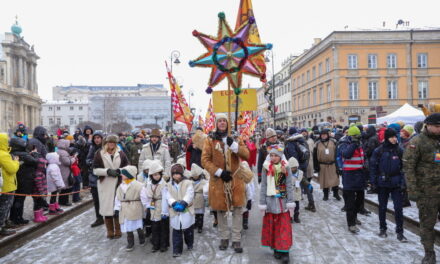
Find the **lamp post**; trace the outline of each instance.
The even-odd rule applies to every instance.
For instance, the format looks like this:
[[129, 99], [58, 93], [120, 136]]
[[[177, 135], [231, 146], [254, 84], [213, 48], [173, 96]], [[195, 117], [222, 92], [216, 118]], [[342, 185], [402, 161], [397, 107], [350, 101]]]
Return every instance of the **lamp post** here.
[[[273, 123], [273, 129], [276, 129], [276, 122], [275, 120], [276, 116], [275, 93], [275, 79], [274, 64], [273, 51], [271, 50], [267, 50], [265, 53], [265, 62], [268, 63], [268, 62], [272, 62], [272, 99]], [[271, 59], [269, 59], [269, 56], [271, 56]]]
[[[177, 50], [173, 50], [170, 55], [170, 69], [172, 74], [173, 64], [173, 63], [177, 65], [181, 64], [180, 63], [179, 56], [180, 58], [180, 52]], [[174, 124], [173, 116], [173, 112], [172, 95], [170, 98], [170, 111], [171, 109], [170, 116], [170, 131], [172, 134], [173, 130], [173, 122]], [[173, 60], [174, 58], [174, 62]]]

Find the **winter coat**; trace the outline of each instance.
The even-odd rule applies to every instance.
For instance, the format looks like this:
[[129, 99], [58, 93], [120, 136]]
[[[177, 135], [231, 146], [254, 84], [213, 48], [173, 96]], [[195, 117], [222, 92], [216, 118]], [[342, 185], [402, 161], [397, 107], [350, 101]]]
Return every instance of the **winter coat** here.
[[327, 188], [331, 188], [339, 185], [339, 178], [337, 174], [336, 165], [336, 142], [332, 139], [328, 139], [330, 140], [324, 141], [318, 140], [314, 148], [313, 153], [314, 166], [316, 171], [318, 171], [319, 175], [318, 178], [321, 189]]
[[48, 154], [46, 157], [48, 164], [46, 171], [47, 179], [47, 189], [49, 193], [55, 192], [65, 188], [65, 186], [59, 166], [60, 165], [59, 156], [57, 153], [53, 152]]
[[116, 189], [120, 181], [120, 177], [112, 177], [107, 175], [107, 169], [119, 169], [124, 167], [128, 165], [128, 160], [124, 152], [117, 148], [114, 155], [111, 155], [107, 150], [107, 144], [101, 150], [97, 151], [94, 157], [93, 169], [93, 173], [99, 177], [97, 184], [100, 207], [100, 214], [103, 216], [114, 216], [114, 204]]
[[[304, 172], [304, 177], [307, 178], [312, 178], [314, 174], [314, 162], [313, 158], [310, 158], [309, 161], [307, 168], [307, 173]], [[313, 139], [309, 137], [308, 137], [306, 141], [309, 147], [309, 150], [313, 150], [314, 148], [315, 143]]]
[[144, 208], [149, 208], [150, 210], [151, 221], [161, 221], [161, 215], [169, 215], [168, 205], [166, 199], [166, 194], [167, 190], [166, 187], [166, 183], [162, 178], [159, 183], [155, 184], [149, 182], [145, 184], [142, 190], [141, 194], [141, 198]]
[[205, 179], [200, 179], [197, 181], [193, 181], [194, 195], [194, 209], [200, 209], [205, 207], [205, 200], [203, 194], [203, 189], [207, 182]]
[[1, 132], [0, 137], [0, 166], [2, 173], [3, 183], [2, 192], [12, 192], [17, 189], [17, 185], [16, 174], [19, 169], [19, 161], [13, 160], [9, 152], [8, 135]]
[[176, 161], [178, 156], [180, 155], [181, 151], [180, 143], [177, 141], [172, 141], [169, 145], [170, 149], [169, 150], [170, 156], [174, 159], [172, 160]]
[[363, 139], [363, 148], [366, 159], [366, 167], [369, 168], [369, 161], [374, 151], [380, 144], [376, 131], [375, 127], [370, 125], [367, 129], [365, 136]]
[[66, 189], [73, 187], [70, 184], [68, 179], [71, 174], [71, 165], [75, 162], [75, 158], [70, 155], [69, 151], [69, 147], [70, 143], [68, 140], [60, 139], [57, 144], [57, 148], [58, 148], [57, 152], [60, 157], [59, 156], [60, 161], [60, 165], [59, 165], [61, 173], [64, 183]]
[[46, 159], [41, 156], [42, 155], [37, 152], [32, 152], [31, 155], [37, 159], [37, 166], [35, 170], [34, 185], [33, 194], [40, 195], [44, 195], [48, 193], [47, 186], [47, 182], [46, 173], [47, 165], [48, 163]]
[[139, 159], [138, 166], [138, 171], [141, 171], [143, 162], [147, 159], [152, 160], [157, 160], [161, 161], [161, 164], [164, 169], [164, 174], [163, 176], [165, 180], [168, 180], [170, 177], [171, 162], [171, 158], [169, 153], [168, 146], [159, 141], [157, 144], [161, 144], [158, 148], [154, 153], [152, 143], [145, 144], [142, 149]]
[[131, 146], [128, 149], [128, 157], [130, 164], [139, 168], [138, 164], [140, 155], [142, 150], [143, 146], [142, 142], [137, 143], [135, 142], [129, 145]]
[[[186, 229], [190, 227], [194, 224], [194, 205], [193, 207], [194, 191], [193, 186], [191, 181], [184, 179], [180, 183], [176, 183], [172, 180], [167, 183], [166, 191], [166, 200], [169, 206], [170, 224], [172, 228], [178, 230], [182, 229]], [[184, 212], [176, 212], [172, 207], [173, 203], [179, 201], [185, 201], [188, 205]]]
[[[342, 179], [343, 189], [346, 190], [359, 191], [363, 190], [366, 186], [366, 178], [365, 174], [364, 169], [360, 169], [356, 170], [343, 170], [342, 175]], [[347, 137], [340, 141], [340, 148], [343, 159], [351, 159], [354, 153], [358, 149], [363, 147], [358, 143], [352, 142], [351, 137]]]
[[29, 142], [30, 145], [35, 145], [37, 149], [38, 154], [39, 153], [44, 157], [47, 155], [48, 151], [47, 147], [46, 146], [47, 139], [44, 137], [47, 135], [47, 131], [44, 127], [40, 126], [36, 126], [33, 133], [33, 138], [30, 139]]
[[36, 168], [38, 163], [38, 159], [32, 156], [30, 153], [26, 152], [26, 140], [16, 138], [11, 140], [10, 144], [11, 148], [11, 154], [19, 157], [20, 166], [18, 172], [16, 173], [17, 183], [17, 188], [16, 192], [23, 194], [32, 194], [34, 186], [34, 181]]
[[292, 185], [294, 196], [294, 201], [301, 201], [302, 197], [302, 186], [308, 186], [309, 182], [306, 178], [304, 174], [301, 170], [298, 170], [296, 174], [292, 174]]
[[[292, 183], [292, 176], [290, 168], [286, 165], [287, 175], [285, 175], [285, 179], [286, 197], [282, 198], [278, 198], [274, 196], [267, 196], [267, 189], [268, 185], [267, 176], [268, 170], [269, 172], [270, 161], [266, 161], [263, 166], [262, 179], [260, 189], [260, 200], [259, 205], [266, 205], [266, 213], [279, 214], [287, 211], [287, 203], [294, 203], [294, 197]], [[274, 176], [269, 176], [272, 177]], [[281, 205], [280, 203], [281, 200]]]
[[402, 161], [403, 151], [398, 144], [394, 145], [388, 142], [384, 142], [382, 145], [375, 149], [370, 160], [370, 179], [371, 183], [379, 187], [394, 188], [400, 188], [405, 186], [405, 180], [403, 172], [403, 165]]
[[[221, 140], [215, 139], [210, 137], [205, 140], [204, 148], [202, 152], [202, 166], [210, 173], [209, 192], [209, 203], [212, 209], [218, 211], [227, 211], [226, 196], [224, 189], [224, 182], [216, 173], [219, 169], [226, 170], [226, 155], [227, 155], [225, 139]], [[245, 183], [238, 176], [234, 176], [232, 182], [232, 202], [231, 206], [238, 207], [242, 207], [246, 205], [245, 188]], [[240, 137], [239, 141], [234, 143], [231, 147], [238, 143], [238, 150], [236, 154], [231, 150], [231, 162], [230, 167], [232, 177], [240, 165], [240, 158], [246, 160], [249, 158], [249, 151]]]
[[140, 197], [143, 186], [141, 183], [134, 180], [127, 185], [126, 183], [121, 183], [118, 188], [116, 192], [115, 202], [115, 206], [114, 210], [119, 210], [119, 220], [120, 224], [123, 224], [125, 220], [131, 221], [140, 220], [143, 218], [143, 208]]
[[306, 143], [302, 134], [294, 134], [286, 140], [285, 145], [284, 153], [287, 160], [288, 160], [292, 157], [295, 157], [299, 163], [299, 169], [306, 173], [307, 169], [309, 159], [306, 158], [298, 145], [299, 144], [303, 144], [304, 146], [308, 146], [308, 144]]
[[[93, 172], [93, 164], [95, 153], [99, 151], [101, 149], [101, 145], [97, 145], [93, 142], [92, 142], [89, 147], [87, 156], [86, 161], [87, 165], [89, 169], [89, 186], [92, 187], [97, 187], [97, 184], [98, 176], [96, 176]], [[95, 132], [93, 135], [94, 138], [96, 135], [101, 136], [101, 139], [103, 139], [103, 137], [102, 133], [98, 132]]]

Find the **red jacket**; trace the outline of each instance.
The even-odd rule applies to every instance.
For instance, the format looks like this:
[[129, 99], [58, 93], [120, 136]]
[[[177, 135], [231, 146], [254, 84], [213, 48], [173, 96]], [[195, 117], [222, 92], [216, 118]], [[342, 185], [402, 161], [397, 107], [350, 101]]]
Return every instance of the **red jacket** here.
[[71, 166], [71, 170], [74, 177], [79, 176], [81, 172], [81, 171], [78, 165], [78, 160], [76, 159], [74, 163]]
[[247, 148], [248, 148], [250, 153], [248, 161], [250, 167], [255, 166], [256, 166], [257, 149], [254, 143], [249, 141], [247, 141], [246, 144]]

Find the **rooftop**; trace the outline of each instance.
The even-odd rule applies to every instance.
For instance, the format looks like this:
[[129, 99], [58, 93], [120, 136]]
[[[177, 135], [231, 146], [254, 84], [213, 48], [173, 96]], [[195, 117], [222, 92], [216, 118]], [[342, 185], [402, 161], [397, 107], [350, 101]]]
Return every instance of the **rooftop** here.
[[63, 86], [57, 86], [64, 90], [77, 89], [83, 89], [92, 91], [113, 90], [130, 90], [151, 89], [164, 89], [164, 86], [161, 84], [137, 84], [137, 86], [84, 86], [80, 85], [76, 86], [77, 85]]

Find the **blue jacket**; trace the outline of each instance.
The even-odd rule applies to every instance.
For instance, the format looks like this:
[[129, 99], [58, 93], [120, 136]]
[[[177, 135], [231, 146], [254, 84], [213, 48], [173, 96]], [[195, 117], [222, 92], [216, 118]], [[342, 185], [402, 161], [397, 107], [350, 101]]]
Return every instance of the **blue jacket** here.
[[[342, 172], [342, 182], [344, 190], [348, 190], [357, 191], [364, 190], [366, 186], [366, 179], [364, 169], [359, 169], [361, 170], [345, 171]], [[340, 146], [339, 146], [343, 159], [351, 159], [356, 149], [361, 147], [360, 142], [356, 143], [352, 142], [351, 137], [346, 137], [345, 141], [340, 142]]]
[[308, 163], [309, 163], [310, 154], [310, 150], [308, 150], [308, 157], [300, 150], [299, 144], [301, 144], [307, 148], [308, 149], [308, 145], [305, 141], [303, 136], [300, 134], [294, 134], [286, 140], [284, 154], [287, 160], [288, 160], [292, 157], [294, 157], [299, 163], [299, 169], [303, 171], [303, 172], [307, 172]]
[[399, 188], [405, 186], [405, 178], [402, 170], [403, 166], [402, 160], [403, 150], [399, 145], [392, 145], [389, 143], [385, 142], [374, 150], [372, 157], [370, 159], [370, 179], [372, 184], [384, 188]]

